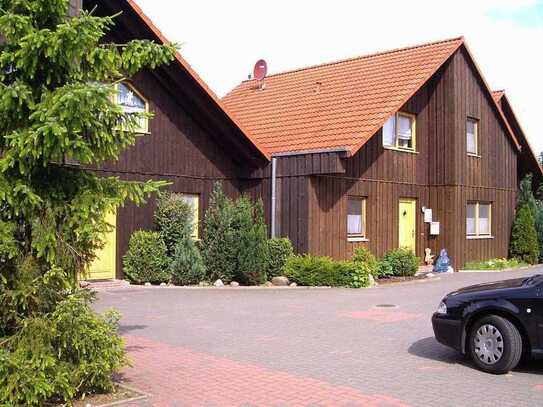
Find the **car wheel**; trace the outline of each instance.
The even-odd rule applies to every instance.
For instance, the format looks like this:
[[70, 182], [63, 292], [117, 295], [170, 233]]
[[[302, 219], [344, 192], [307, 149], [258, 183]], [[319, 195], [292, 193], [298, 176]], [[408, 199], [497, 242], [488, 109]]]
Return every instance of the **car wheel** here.
[[489, 373], [498, 374], [503, 374], [508, 372], [516, 367], [521, 359], [523, 346], [522, 343], [522, 338], [518, 330], [513, 323], [502, 317], [494, 315], [490, 315], [482, 318], [474, 323], [470, 331], [469, 341], [470, 353], [475, 364], [482, 370]]

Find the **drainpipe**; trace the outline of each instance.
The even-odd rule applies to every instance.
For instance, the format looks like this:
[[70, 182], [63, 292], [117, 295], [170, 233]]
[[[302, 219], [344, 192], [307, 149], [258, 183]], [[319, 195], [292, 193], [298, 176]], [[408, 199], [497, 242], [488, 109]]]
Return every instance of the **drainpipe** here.
[[276, 238], [276, 183], [277, 179], [276, 175], [277, 165], [277, 158], [272, 158], [272, 164], [271, 187], [271, 238]]

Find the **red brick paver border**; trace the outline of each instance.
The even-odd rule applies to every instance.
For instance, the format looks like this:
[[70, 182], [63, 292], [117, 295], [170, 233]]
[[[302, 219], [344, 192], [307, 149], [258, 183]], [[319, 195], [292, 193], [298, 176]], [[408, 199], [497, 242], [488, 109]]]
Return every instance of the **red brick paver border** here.
[[376, 394], [365, 394], [352, 387], [336, 385], [319, 380], [283, 372], [275, 371], [252, 364], [241, 363], [236, 361], [190, 350], [135, 336], [126, 336], [125, 339], [130, 357], [135, 367], [125, 370], [125, 378], [133, 386], [153, 395], [149, 405], [158, 406], [316, 406], [408, 407], [403, 402], [388, 396]]

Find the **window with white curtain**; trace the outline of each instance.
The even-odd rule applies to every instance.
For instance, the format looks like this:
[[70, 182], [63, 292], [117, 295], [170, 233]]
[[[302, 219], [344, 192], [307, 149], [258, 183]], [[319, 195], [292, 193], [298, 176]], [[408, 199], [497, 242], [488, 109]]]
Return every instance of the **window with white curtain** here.
[[467, 206], [466, 225], [466, 232], [468, 237], [487, 237], [491, 236], [491, 219], [492, 207], [491, 203], [479, 202], [469, 202]]
[[348, 200], [347, 228], [348, 236], [351, 237], [366, 237], [366, 198], [354, 197], [349, 197]]
[[416, 126], [415, 124], [416, 120], [414, 115], [400, 112], [398, 112], [389, 118], [382, 128], [383, 140], [383, 147], [404, 150], [415, 150], [416, 132], [415, 133]]

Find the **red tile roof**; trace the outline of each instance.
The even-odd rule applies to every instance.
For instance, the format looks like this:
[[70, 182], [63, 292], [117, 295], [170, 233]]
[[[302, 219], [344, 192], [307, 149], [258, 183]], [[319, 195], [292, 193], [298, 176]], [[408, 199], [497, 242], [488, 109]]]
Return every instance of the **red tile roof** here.
[[259, 90], [256, 80], [245, 81], [222, 99], [231, 112], [238, 117], [248, 130], [262, 146], [272, 153], [334, 149], [344, 149], [352, 155], [375, 134], [389, 117], [403, 106], [414, 94], [465, 41], [462, 37], [449, 40], [389, 51], [272, 75], [265, 79], [265, 89]]
[[[242, 125], [229, 111], [222, 101], [218, 97], [199, 76], [185, 59], [177, 52], [175, 56], [177, 61], [185, 71], [189, 73], [195, 81], [224, 112], [235, 126], [244, 134], [248, 141], [252, 143], [262, 155], [269, 160], [271, 158], [269, 152], [264, 149], [260, 144]], [[160, 41], [164, 44], [169, 44], [171, 43], [153, 23], [134, 0], [125, 0], [132, 9], [143, 21]]]

